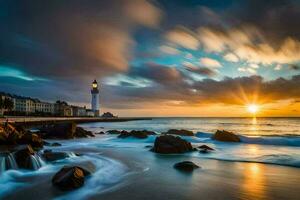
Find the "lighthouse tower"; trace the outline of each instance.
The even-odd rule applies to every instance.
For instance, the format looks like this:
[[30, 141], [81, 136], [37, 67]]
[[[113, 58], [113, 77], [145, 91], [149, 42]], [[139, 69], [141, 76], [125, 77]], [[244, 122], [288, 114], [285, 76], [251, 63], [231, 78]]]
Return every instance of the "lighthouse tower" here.
[[99, 116], [99, 95], [98, 84], [96, 80], [94, 80], [92, 84], [91, 95], [92, 95], [91, 106], [92, 111], [95, 113], [95, 116]]

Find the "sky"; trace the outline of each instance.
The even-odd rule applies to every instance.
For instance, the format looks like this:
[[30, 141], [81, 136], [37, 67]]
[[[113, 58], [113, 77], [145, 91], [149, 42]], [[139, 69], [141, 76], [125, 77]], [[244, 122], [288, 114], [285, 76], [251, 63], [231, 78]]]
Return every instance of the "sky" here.
[[59, 99], [75, 104], [89, 106], [91, 97], [90, 91], [92, 80], [97, 79], [100, 86], [100, 101], [101, 112], [110, 111], [120, 116], [154, 116], [231, 117], [252, 116], [247, 110], [247, 105], [254, 104], [259, 106], [258, 116], [300, 116], [300, 20], [300, 1], [296, 0], [125, 0], [46, 0], [0, 0], [0, 91], [38, 98], [45, 101], [53, 102]]

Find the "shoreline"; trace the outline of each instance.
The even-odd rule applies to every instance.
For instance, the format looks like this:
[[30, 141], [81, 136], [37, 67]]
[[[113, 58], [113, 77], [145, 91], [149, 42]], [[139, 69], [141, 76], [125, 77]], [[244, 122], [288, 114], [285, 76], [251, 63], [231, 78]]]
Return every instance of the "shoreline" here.
[[72, 122], [79, 124], [89, 123], [96, 122], [125, 122], [129, 121], [148, 120], [152, 120], [152, 118], [132, 117], [128, 117], [108, 118], [104, 118], [100, 117], [96, 118], [88, 117], [28, 117], [24, 116], [26, 117], [10, 117], [0, 118], [0, 123], [5, 123], [7, 119], [10, 123], [12, 123], [24, 126], [26, 127], [43, 125], [59, 123]]

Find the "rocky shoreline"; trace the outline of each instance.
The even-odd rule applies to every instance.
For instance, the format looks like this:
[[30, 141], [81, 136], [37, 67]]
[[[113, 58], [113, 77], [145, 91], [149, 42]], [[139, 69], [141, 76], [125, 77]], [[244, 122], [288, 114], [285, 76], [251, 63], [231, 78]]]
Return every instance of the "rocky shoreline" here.
[[[62, 139], [67, 140], [77, 138], [93, 138], [97, 134], [109, 134], [118, 135], [115, 137], [122, 139], [130, 137], [138, 139], [145, 139], [149, 136], [156, 136], [153, 146], [150, 147], [150, 151], [161, 154], [178, 154], [199, 151], [199, 153], [209, 153], [215, 150], [207, 145], [203, 145], [199, 147], [193, 147], [191, 143], [181, 137], [194, 137], [194, 132], [187, 130], [181, 130], [171, 129], [165, 132], [159, 134], [152, 131], [144, 130], [135, 130], [129, 131], [121, 130], [110, 130], [105, 133], [104, 132], [94, 133], [77, 126], [77, 124], [73, 122], [69, 122], [67, 123], [49, 124], [39, 127], [38, 131], [32, 132], [19, 124], [14, 124], [6, 123], [0, 126], [0, 146], [2, 150], [1, 157], [4, 157], [5, 166], [4, 170], [15, 169], [35, 170], [39, 168], [42, 162], [52, 162], [64, 159], [70, 156], [70, 153], [64, 152], [53, 151], [49, 149], [43, 149], [47, 146], [55, 147], [62, 145], [56, 142], [52, 143], [45, 141], [47, 139]], [[64, 166], [53, 176], [52, 181], [53, 186], [63, 191], [66, 191], [76, 189], [84, 185], [85, 177], [92, 176], [92, 172], [80, 166], [73, 165], [75, 166]], [[224, 142], [240, 142], [239, 137], [230, 132], [218, 130], [212, 137], [212, 139]], [[190, 172], [201, 167], [187, 161], [174, 164], [174, 168], [186, 172]]]

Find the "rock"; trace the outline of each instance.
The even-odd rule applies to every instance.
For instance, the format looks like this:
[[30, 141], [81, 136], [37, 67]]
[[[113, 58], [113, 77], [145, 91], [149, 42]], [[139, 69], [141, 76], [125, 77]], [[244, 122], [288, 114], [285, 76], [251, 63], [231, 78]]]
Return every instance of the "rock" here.
[[146, 145], [145, 148], [152, 148], [152, 145]]
[[24, 134], [19, 138], [21, 139], [18, 139], [18, 144], [29, 144], [34, 148], [42, 148], [44, 144], [44, 142], [40, 136], [36, 134], [28, 132]]
[[17, 163], [19, 168], [30, 169], [34, 169], [34, 166], [32, 165], [31, 156], [35, 155], [35, 153], [31, 146], [29, 145], [25, 145], [27, 146], [19, 146], [17, 151], [15, 153], [15, 159]]
[[59, 143], [55, 142], [50, 145], [56, 147], [59, 146], [63, 146]]
[[182, 130], [173, 129], [169, 129], [171, 130], [167, 130], [169, 131], [162, 133], [165, 134], [179, 135], [182, 136], [194, 136], [194, 133], [192, 131], [181, 129]]
[[4, 123], [6, 124], [0, 124], [0, 145], [16, 145], [18, 143], [18, 139], [21, 137], [21, 133], [20, 133], [16, 130], [14, 126], [8, 123]]
[[102, 131], [99, 132], [95, 133], [101, 135], [102, 135], [106, 133]]
[[174, 168], [185, 172], [191, 172], [195, 169], [199, 168], [199, 166], [190, 161], [185, 161], [177, 163], [174, 166]]
[[148, 135], [156, 135], [156, 133], [152, 131], [142, 130], [143, 131], [133, 130], [129, 132], [124, 132], [119, 135], [118, 137], [121, 138], [133, 137], [141, 139], [144, 139], [148, 137]]
[[122, 130], [123, 131], [115, 130], [109, 130], [107, 131], [106, 132], [106, 133], [111, 134], [120, 134], [124, 133], [124, 134], [129, 132]]
[[240, 138], [236, 135], [234, 133], [223, 130], [224, 131], [217, 130], [215, 134], [212, 137], [213, 140], [216, 140], [226, 142], [240, 142]]
[[47, 138], [54, 138], [67, 139], [71, 139], [75, 137], [76, 128], [76, 124], [73, 122], [67, 122], [69, 123], [64, 123], [54, 124], [49, 126], [45, 126], [40, 129], [40, 131], [44, 133], [44, 137]]
[[206, 145], [202, 145], [198, 147], [198, 148], [202, 150], [206, 150], [213, 151], [214, 149]]
[[44, 153], [48, 153], [53, 151], [50, 149], [46, 149], [42, 152]]
[[68, 154], [64, 152], [60, 152], [44, 151], [44, 153], [42, 155], [45, 160], [50, 162], [58, 160], [64, 159], [70, 156]]
[[81, 127], [77, 127], [75, 133], [75, 137], [77, 137], [81, 138], [90, 136], [91, 137], [95, 137], [95, 135], [90, 131], [88, 131], [84, 129]]
[[155, 139], [154, 146], [151, 150], [157, 153], [167, 154], [178, 153], [183, 153], [191, 151], [193, 151], [193, 147], [192, 147], [191, 143], [177, 136], [169, 135], [164, 135], [160, 136]]
[[43, 141], [44, 146], [50, 146], [51, 144], [49, 142], [45, 141]]
[[90, 175], [90, 172], [80, 167], [76, 166], [65, 166], [53, 176], [52, 180], [52, 184], [61, 190], [65, 190], [64, 191], [76, 189], [81, 187], [84, 185], [85, 177]]

